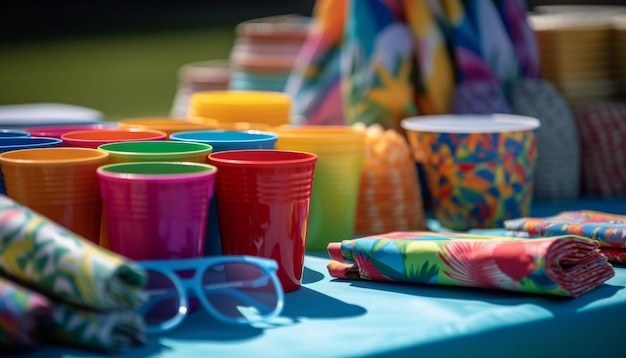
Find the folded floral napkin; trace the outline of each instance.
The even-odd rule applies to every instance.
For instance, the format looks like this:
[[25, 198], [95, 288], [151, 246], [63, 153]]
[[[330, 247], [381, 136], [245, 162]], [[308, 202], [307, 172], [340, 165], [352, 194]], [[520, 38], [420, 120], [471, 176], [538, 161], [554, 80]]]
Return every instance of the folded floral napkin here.
[[40, 294], [24, 287], [7, 279], [0, 277], [0, 350], [23, 350], [35, 348], [40, 344], [40, 338], [43, 332], [43, 326], [45, 326], [45, 321], [50, 319], [52, 311], [51, 305], [47, 298]]
[[578, 211], [566, 211], [550, 217], [527, 217], [505, 221], [504, 226], [512, 236], [546, 237], [570, 234], [590, 238], [599, 242], [600, 250], [609, 260], [615, 262], [626, 263], [626, 215], [620, 215], [589, 210], [582, 210]]
[[0, 196], [0, 272], [10, 276], [32, 287], [43, 294], [52, 296], [68, 303], [103, 311], [111, 310], [136, 309], [144, 302], [145, 297], [142, 289], [147, 279], [145, 271], [134, 262], [100, 247], [56, 224], [5, 196]]
[[599, 254], [599, 241], [572, 235], [538, 239], [528, 239], [468, 234], [419, 232], [394, 232], [328, 244], [328, 252], [331, 259], [327, 267], [331, 276], [344, 279], [361, 279], [426, 284], [476, 287], [571, 297], [579, 296], [598, 287], [614, 275], [614, 270], [604, 255]]

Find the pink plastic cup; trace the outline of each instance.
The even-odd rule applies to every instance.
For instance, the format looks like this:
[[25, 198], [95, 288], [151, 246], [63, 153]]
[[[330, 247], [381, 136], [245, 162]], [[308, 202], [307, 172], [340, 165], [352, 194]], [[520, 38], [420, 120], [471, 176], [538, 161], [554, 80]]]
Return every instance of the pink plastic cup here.
[[62, 125], [38, 126], [30, 127], [23, 130], [28, 133], [34, 137], [44, 137], [61, 138], [61, 136], [69, 132], [85, 130], [102, 129], [106, 129], [112, 126], [102, 123], [101, 123], [95, 124], [84, 124]]
[[217, 170], [214, 166], [202, 163], [180, 162], [126, 162], [101, 166], [97, 171], [102, 197], [107, 218], [108, 242], [110, 250], [134, 260], [152, 260], [203, 257], [206, 226], [210, 200], [213, 196], [215, 179]]

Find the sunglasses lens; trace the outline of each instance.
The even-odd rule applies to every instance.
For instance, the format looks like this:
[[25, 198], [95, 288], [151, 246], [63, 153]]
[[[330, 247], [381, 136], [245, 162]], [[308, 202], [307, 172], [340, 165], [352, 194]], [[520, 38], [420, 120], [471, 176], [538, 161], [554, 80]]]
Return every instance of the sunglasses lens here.
[[231, 263], [215, 265], [206, 270], [202, 278], [204, 293], [210, 304], [226, 319], [241, 322], [251, 322], [263, 320], [274, 314], [279, 306], [277, 291], [283, 288], [277, 287], [265, 271], [256, 265], [248, 263]]
[[155, 326], [174, 318], [178, 313], [180, 305], [180, 297], [173, 282], [166, 276], [160, 273], [152, 271], [148, 271], [148, 281], [144, 291], [148, 296], [147, 302], [140, 310], [147, 326]]

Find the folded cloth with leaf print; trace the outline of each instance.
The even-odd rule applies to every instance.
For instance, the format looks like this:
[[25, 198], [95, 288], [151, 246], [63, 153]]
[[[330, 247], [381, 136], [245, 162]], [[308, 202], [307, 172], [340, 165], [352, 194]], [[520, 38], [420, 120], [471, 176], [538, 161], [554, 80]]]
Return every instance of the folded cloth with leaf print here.
[[393, 232], [328, 244], [328, 252], [331, 259], [327, 266], [330, 276], [343, 279], [358, 279], [440, 285], [475, 287], [571, 297], [577, 297], [598, 287], [615, 275], [613, 267], [599, 251], [599, 241], [573, 235], [539, 239], [529, 239], [482, 235], [424, 232]]
[[0, 277], [0, 348], [4, 351], [20, 351], [31, 350], [38, 347], [45, 341], [51, 341], [60, 342], [94, 350], [109, 352], [119, 351], [135, 345], [143, 344], [145, 340], [145, 329], [143, 319], [137, 314], [131, 311], [116, 311], [108, 313], [81, 308], [49, 298], [16, 282], [4, 277]]
[[145, 271], [134, 262], [120, 255], [111, 252], [75, 234], [26, 207], [15, 202], [6, 196], [0, 195], [0, 272], [10, 276], [48, 296], [54, 297], [62, 301], [84, 307], [103, 311], [116, 310], [133, 310], [139, 307], [145, 300], [144, 286], [147, 279]]
[[47, 298], [40, 294], [5, 278], [0, 277], [0, 347], [3, 351], [10, 350], [26, 350], [35, 348], [40, 345], [41, 339], [46, 322], [50, 320], [52, 312], [52, 308], [50, 303]]
[[544, 217], [526, 217], [505, 221], [504, 225], [509, 235], [520, 237], [548, 237], [568, 234], [586, 237], [598, 241], [600, 246], [600, 251], [612, 262], [626, 263], [626, 215], [621, 215], [589, 210], [581, 210], [577, 211], [564, 211], [554, 216]]

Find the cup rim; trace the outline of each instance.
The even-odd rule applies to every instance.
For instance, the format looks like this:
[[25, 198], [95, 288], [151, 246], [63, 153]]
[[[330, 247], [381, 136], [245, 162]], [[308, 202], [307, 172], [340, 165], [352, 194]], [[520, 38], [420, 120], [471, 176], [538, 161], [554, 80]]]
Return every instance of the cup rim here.
[[[274, 133], [266, 131], [256, 130], [204, 130], [200, 131], [183, 131], [174, 133], [169, 136], [171, 140], [179, 141], [204, 142], [227, 143], [234, 143], [244, 141], [247, 143], [260, 142], [264, 142], [278, 139], [278, 136]], [[192, 134], [202, 135], [207, 134], [224, 134], [222, 133], [249, 135], [249, 138], [245, 139], [230, 139], [208, 138], [207, 139], [201, 138], [185, 138], [185, 136]]]
[[[98, 167], [96, 171], [99, 177], [117, 180], [138, 180], [159, 182], [168, 181], [179, 181], [189, 179], [196, 179], [200, 177], [215, 175], [218, 169], [213, 165], [203, 163], [189, 162], [152, 161], [150, 162], [128, 162], [108, 164]], [[154, 174], [138, 173], [128, 173], [108, 171], [112, 168], [152, 165], [156, 165], [194, 167], [204, 168], [204, 170], [186, 173], [158, 173]]]
[[[46, 147], [42, 148], [33, 148], [8, 151], [0, 154], [0, 162], [3, 164], [7, 164], [23, 166], [37, 166], [55, 164], [53, 165], [74, 164], [78, 163], [83, 164], [102, 161], [107, 159], [109, 154], [103, 151], [91, 148], [67, 147]], [[85, 153], [85, 156], [73, 158], [68, 158], [60, 159], [56, 158], [44, 159], [32, 159], [24, 158], [23, 156], [34, 152], [64, 152]]]
[[[69, 142], [80, 143], [78, 142], [87, 143], [102, 142], [113, 141], [128, 140], [128, 138], [84, 138], [76, 137], [74, 136], [90, 133], [129, 133], [127, 132], [145, 133], [146, 137], [131, 139], [134, 140], [144, 140], [148, 139], [157, 140], [157, 138], [166, 138], [168, 134], [160, 130], [129, 128], [106, 128], [104, 129], [98, 129], [84, 130], [72, 131], [64, 134], [60, 137], [64, 141]], [[148, 136], [148, 134], [152, 134], [152, 136]]]
[[[144, 157], [167, 157], [174, 158], [191, 156], [209, 154], [213, 151], [213, 147], [209, 144], [200, 142], [186, 141], [151, 140], [146, 141], [126, 141], [106, 143], [98, 146], [98, 149], [107, 152], [110, 156], [121, 157], [133, 157], [137, 156]], [[198, 147], [194, 150], [171, 152], [166, 151], [154, 152], [147, 152], [111, 149], [111, 147], [120, 147], [132, 145], [143, 146], [143, 143], [156, 143], [168, 146], [175, 146], [190, 145]]]
[[[211, 153], [208, 157], [209, 162], [217, 166], [239, 166], [244, 165], [250, 167], [265, 167], [288, 166], [296, 164], [306, 164], [317, 161], [318, 155], [313, 153], [301, 151], [270, 149], [246, 149], [242, 150], [230, 150]], [[267, 160], [262, 160], [246, 159], [241, 156], [249, 156], [283, 156], [283, 159]]]
[[528, 116], [500, 113], [494, 113], [492, 114], [455, 114], [425, 115], [410, 117], [403, 119], [400, 124], [404, 130], [418, 132], [467, 134], [472, 133], [497, 133], [534, 130], [540, 127], [540, 121], [536, 118]]

